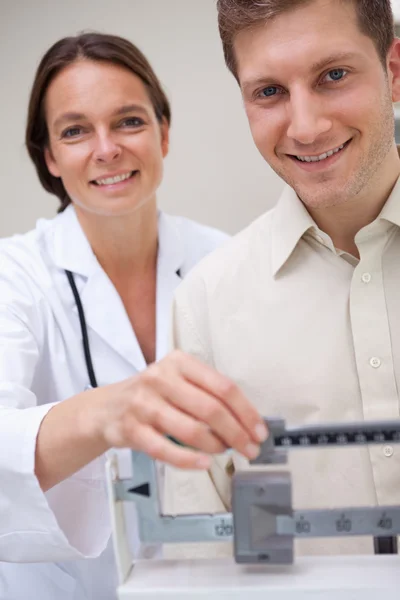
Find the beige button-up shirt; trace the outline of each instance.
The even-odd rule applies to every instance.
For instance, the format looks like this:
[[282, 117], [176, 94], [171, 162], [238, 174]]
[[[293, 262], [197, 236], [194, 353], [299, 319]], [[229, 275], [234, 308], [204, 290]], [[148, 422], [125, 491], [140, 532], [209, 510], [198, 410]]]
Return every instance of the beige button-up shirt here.
[[[175, 345], [207, 362], [236, 382], [263, 416], [283, 416], [289, 426], [314, 423], [399, 419], [400, 348], [400, 180], [377, 220], [360, 231], [355, 238], [361, 260], [336, 249], [327, 235], [319, 229], [292, 189], [287, 187], [277, 205], [196, 267], [176, 292], [173, 329]], [[400, 505], [400, 445], [378, 445], [367, 447], [291, 451], [289, 463], [293, 484], [294, 505], [295, 509], [387, 505]], [[230, 508], [230, 466], [227, 456], [216, 458], [210, 474], [167, 470], [166, 511], [174, 513], [220, 511]], [[373, 551], [372, 538], [296, 540], [297, 553], [368, 553]], [[195, 555], [231, 552], [231, 548], [198, 544]], [[246, 461], [237, 455], [234, 459], [236, 469], [246, 467]]]

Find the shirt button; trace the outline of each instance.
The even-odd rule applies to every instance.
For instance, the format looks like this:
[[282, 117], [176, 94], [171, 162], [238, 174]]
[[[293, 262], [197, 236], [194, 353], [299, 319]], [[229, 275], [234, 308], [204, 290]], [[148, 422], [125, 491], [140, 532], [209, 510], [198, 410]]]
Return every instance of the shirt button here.
[[380, 359], [376, 357], [372, 357], [369, 362], [370, 362], [370, 365], [374, 368], [379, 368], [381, 365], [381, 361]]
[[385, 456], [387, 457], [391, 457], [393, 455], [394, 451], [393, 447], [388, 445], [386, 446], [385, 446], [383, 451]]
[[372, 278], [370, 273], [363, 273], [361, 278], [363, 282], [367, 284], [370, 283], [370, 282]]

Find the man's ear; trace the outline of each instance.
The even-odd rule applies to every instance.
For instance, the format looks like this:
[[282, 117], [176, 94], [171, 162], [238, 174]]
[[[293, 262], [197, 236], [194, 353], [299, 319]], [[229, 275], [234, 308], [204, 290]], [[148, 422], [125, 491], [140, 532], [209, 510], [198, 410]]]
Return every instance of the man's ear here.
[[396, 102], [400, 101], [400, 39], [396, 38], [392, 44], [388, 54], [387, 61], [387, 70], [389, 78], [389, 82], [391, 89], [392, 97], [392, 101]]
[[50, 149], [47, 145], [44, 151], [44, 157], [46, 164], [47, 167], [50, 173], [55, 177], [60, 177], [60, 173], [56, 162]]
[[160, 126], [161, 132], [161, 144], [162, 154], [164, 158], [166, 157], [169, 151], [169, 125], [165, 117], [164, 116]]

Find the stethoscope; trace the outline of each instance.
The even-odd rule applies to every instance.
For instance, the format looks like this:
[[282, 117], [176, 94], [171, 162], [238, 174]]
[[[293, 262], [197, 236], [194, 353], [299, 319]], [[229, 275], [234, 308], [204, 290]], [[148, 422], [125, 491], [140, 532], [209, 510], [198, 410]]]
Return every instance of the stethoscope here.
[[93, 364], [90, 347], [87, 327], [85, 315], [83, 307], [77, 287], [74, 278], [73, 274], [70, 270], [65, 270], [75, 301], [78, 312], [79, 319], [82, 336], [82, 341], [87, 371], [91, 388], [97, 388], [98, 386]]
[[[89, 339], [85, 315], [81, 300], [74, 278], [73, 274], [70, 270], [65, 270], [74, 298], [78, 313], [82, 337], [82, 342], [86, 366], [90, 384], [86, 389], [94, 388], [98, 387], [97, 379], [95, 374], [90, 347]], [[182, 279], [181, 271], [179, 268], [176, 272], [177, 276]]]

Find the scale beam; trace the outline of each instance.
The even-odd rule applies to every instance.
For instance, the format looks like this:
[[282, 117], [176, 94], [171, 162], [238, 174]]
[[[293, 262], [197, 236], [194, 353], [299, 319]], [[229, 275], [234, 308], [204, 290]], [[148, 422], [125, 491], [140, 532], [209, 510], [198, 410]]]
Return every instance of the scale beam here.
[[[293, 510], [291, 476], [286, 470], [279, 472], [253, 469], [236, 473], [232, 479], [232, 513], [209, 515], [200, 514], [171, 516], [161, 514], [155, 465], [148, 456], [141, 453], [132, 452], [133, 478], [128, 480], [116, 480], [113, 484], [114, 501], [134, 501], [137, 507], [141, 541], [147, 543], [196, 542], [233, 540], [236, 563], [247, 563], [290, 564], [294, 561], [293, 550], [295, 538], [365, 536], [373, 536], [377, 553], [397, 553], [397, 535], [400, 535], [400, 506], [349, 508], [340, 508], [332, 510]], [[282, 419], [268, 419], [269, 437], [262, 445], [260, 454], [251, 464], [287, 463], [287, 451], [311, 448], [359, 446], [369, 444], [400, 443], [400, 420], [382, 422], [318, 425], [287, 429]]]

